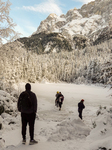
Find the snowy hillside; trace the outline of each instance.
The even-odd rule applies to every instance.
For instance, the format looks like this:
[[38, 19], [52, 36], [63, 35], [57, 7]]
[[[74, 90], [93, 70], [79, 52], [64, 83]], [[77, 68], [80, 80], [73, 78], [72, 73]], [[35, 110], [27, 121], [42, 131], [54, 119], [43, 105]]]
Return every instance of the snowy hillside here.
[[[112, 80], [112, 62], [111, 55], [112, 40], [108, 40], [110, 41], [105, 42], [102, 44], [95, 46], [87, 47], [82, 50], [74, 50], [70, 52], [65, 52], [65, 51], [58, 53], [54, 53], [38, 55], [35, 53], [31, 51], [27, 51], [27, 50], [22, 43], [15, 41], [14, 43], [10, 43], [3, 46], [0, 50], [1, 55], [0, 60], [1, 65], [0, 67], [1, 71], [0, 76], [1, 81], [0, 82], [0, 86], [2, 90], [8, 90], [10, 93], [10, 88], [12, 83], [27, 82], [31, 82], [33, 83], [37, 81], [40, 82], [44, 80], [51, 82], [58, 82], [62, 81], [70, 83], [83, 84], [81, 83], [90, 84], [94, 83], [105, 84], [111, 84]], [[48, 48], [47, 46], [46, 51]]]
[[[41, 22], [36, 32], [29, 37], [20, 38], [15, 41], [3, 45], [0, 49], [0, 150], [50, 150], [112, 150], [112, 110], [111, 91], [109, 86], [112, 86], [112, 0], [96, 0], [82, 6], [79, 10], [75, 8], [70, 10], [64, 15], [58, 16], [54, 14], [50, 14], [46, 19]], [[26, 145], [21, 145], [21, 121], [20, 114], [17, 110], [17, 100], [20, 93], [24, 88], [26, 82], [32, 83], [32, 91], [36, 93], [38, 101], [38, 110], [35, 127], [35, 138], [39, 143], [30, 147], [29, 144], [29, 135], [27, 131], [27, 141]], [[61, 111], [54, 105], [55, 95], [57, 91], [61, 91], [65, 98]], [[77, 105], [82, 98], [86, 101], [84, 103], [86, 107], [83, 112], [83, 120], [80, 120], [78, 116]]]
[[[0, 150], [22, 150], [26, 149], [28, 150], [32, 149], [35, 150], [39, 149], [43, 150], [47, 150], [51, 148], [53, 150], [108, 150], [112, 150], [112, 144], [111, 140], [112, 136], [112, 129], [111, 131], [112, 125], [112, 102], [109, 96], [111, 92], [108, 88], [97, 86], [91, 86], [79, 85], [60, 83], [61, 84], [47, 83], [43, 83], [39, 84], [32, 84], [32, 91], [36, 93], [38, 100], [38, 114], [37, 112], [38, 117], [35, 124], [35, 138], [39, 143], [33, 146], [29, 146], [29, 138], [28, 127], [27, 130], [27, 141], [26, 145], [21, 145], [21, 124], [20, 113], [14, 109], [12, 116], [4, 112], [0, 117], [0, 123], [2, 123], [2, 128], [0, 131]], [[54, 105], [55, 95], [57, 90], [61, 91], [65, 97], [61, 111]], [[80, 120], [78, 116], [77, 105], [82, 98], [86, 101], [84, 103], [86, 108], [83, 110], [83, 120]], [[20, 91], [24, 90], [24, 83], [18, 85]], [[2, 98], [2, 92], [0, 92], [0, 98]], [[7, 93], [6, 98], [9, 98], [9, 95]], [[15, 108], [14, 105], [11, 107]]]
[[66, 15], [56, 16], [55, 14], [51, 14], [43, 21], [42, 21], [35, 34], [29, 37], [20, 38], [14, 42], [3, 45], [0, 49], [0, 71], [1, 69], [0, 78], [0, 85], [2, 90], [6, 90], [4, 84], [7, 85], [8, 89], [9, 90], [12, 83], [17, 83], [22, 81], [34, 82], [38, 81], [40, 82], [44, 80], [51, 82], [65, 82], [81, 84], [82, 83], [89, 84], [93, 83], [108, 84], [112, 84], [112, 49], [112, 8], [112, 0], [97, 0], [85, 5], [83, 5], [81, 9], [72, 9], [68, 11]]

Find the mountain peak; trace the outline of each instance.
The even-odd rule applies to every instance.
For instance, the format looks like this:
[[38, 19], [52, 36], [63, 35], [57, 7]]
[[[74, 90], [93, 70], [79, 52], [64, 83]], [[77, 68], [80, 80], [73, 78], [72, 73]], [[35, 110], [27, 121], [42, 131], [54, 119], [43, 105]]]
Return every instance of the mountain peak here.
[[82, 6], [81, 9], [79, 9], [73, 8], [75, 9], [71, 9], [65, 14], [67, 15], [62, 14], [61, 16], [57, 16], [56, 14], [52, 13], [43, 21], [40, 24], [40, 25], [35, 33], [36, 34], [37, 34], [41, 32], [57, 32], [63, 34], [61, 35], [72, 37], [77, 34], [81, 34], [84, 35], [89, 36], [100, 29], [102, 29], [109, 25], [110, 19], [110, 14], [112, 14], [112, 0], [96, 0]]
[[[103, 39], [103, 42], [105, 39], [101, 37], [103, 36], [104, 34], [106, 38], [108, 37], [109, 39], [110, 35], [109, 37], [110, 30], [109, 30], [112, 25], [112, 0], [97, 0], [93, 1], [89, 2], [91, 3], [85, 4], [79, 9], [75, 8], [68, 10], [68, 12], [59, 16], [55, 15], [57, 14], [52, 13], [44, 20], [40, 23], [40, 25], [37, 29], [37, 31], [32, 35], [37, 34], [44, 32], [49, 34], [50, 33], [59, 33], [71, 43], [74, 43], [74, 37], [77, 37], [77, 35], [81, 35], [81, 37], [84, 37], [88, 39], [94, 43], [98, 43], [99, 41], [99, 39]], [[74, 46], [74, 44], [70, 44], [72, 45], [73, 48]], [[107, 36], [106, 36], [107, 34], [109, 35]], [[98, 38], [98, 42], [97, 40]], [[107, 32], [108, 30], [108, 33]], [[79, 40], [79, 37], [78, 38]]]
[[51, 19], [49, 18], [53, 19], [51, 18], [57, 18], [57, 15], [55, 13], [51, 13], [47, 18]]

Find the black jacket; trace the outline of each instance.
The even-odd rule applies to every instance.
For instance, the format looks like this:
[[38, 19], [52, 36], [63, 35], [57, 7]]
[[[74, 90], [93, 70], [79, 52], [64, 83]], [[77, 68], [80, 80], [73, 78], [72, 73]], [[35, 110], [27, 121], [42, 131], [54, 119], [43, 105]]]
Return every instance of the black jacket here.
[[86, 106], [82, 103], [84, 102], [79, 102], [78, 105], [78, 111], [82, 111], [85, 107]]
[[20, 112], [29, 114], [32, 113], [36, 113], [37, 111], [37, 99], [35, 93], [31, 92], [33, 91], [28, 91], [26, 92], [30, 95], [31, 103], [32, 103], [31, 108], [30, 108], [26, 110], [21, 107], [21, 110], [19, 110], [21, 101], [22, 100], [22, 96], [24, 92], [21, 93], [18, 100], [17, 105], [17, 107]]
[[61, 104], [64, 100], [64, 96], [61, 94], [60, 93], [57, 97], [57, 99], [60, 103], [59, 99], [61, 99]]

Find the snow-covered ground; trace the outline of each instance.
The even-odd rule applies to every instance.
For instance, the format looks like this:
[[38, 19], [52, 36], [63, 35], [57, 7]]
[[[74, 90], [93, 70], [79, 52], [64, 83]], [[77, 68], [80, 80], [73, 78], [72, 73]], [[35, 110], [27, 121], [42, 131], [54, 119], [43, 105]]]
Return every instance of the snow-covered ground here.
[[[39, 143], [30, 147], [29, 142], [29, 134], [27, 129], [27, 142], [25, 146], [21, 144], [22, 139], [21, 136], [21, 122], [20, 113], [16, 116], [12, 116], [4, 114], [2, 114], [2, 118], [4, 123], [3, 128], [0, 132], [0, 135], [2, 135], [0, 142], [1, 149], [10, 150], [31, 150], [29, 149], [38, 150], [50, 150], [48, 149], [55, 150], [101, 150], [101, 146], [107, 148], [107, 150], [112, 149], [112, 141], [111, 143], [112, 135], [112, 110], [111, 106], [112, 102], [110, 95], [112, 91], [108, 89], [110, 88], [105, 88], [100, 86], [88, 85], [80, 85], [60, 83], [57, 84], [53, 83], [36, 83], [32, 85], [32, 91], [36, 93], [38, 101], [38, 109], [36, 121], [35, 126], [35, 138]], [[61, 91], [65, 98], [63, 104], [61, 112], [54, 104], [55, 99], [55, 95], [57, 91]], [[77, 105], [81, 99], [84, 99], [85, 108], [83, 112], [83, 120], [80, 120], [78, 116]], [[24, 90], [24, 83], [23, 83], [19, 89], [19, 91]], [[11, 120], [15, 122], [14, 124], [8, 124], [8, 120]]]

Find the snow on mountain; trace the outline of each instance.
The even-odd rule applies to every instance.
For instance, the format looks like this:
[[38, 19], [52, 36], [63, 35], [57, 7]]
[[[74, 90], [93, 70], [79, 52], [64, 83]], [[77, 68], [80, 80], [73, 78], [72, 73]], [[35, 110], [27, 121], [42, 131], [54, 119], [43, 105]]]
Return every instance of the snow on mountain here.
[[91, 16], [90, 18], [80, 18], [73, 20], [65, 25], [65, 26], [61, 28], [62, 32], [62, 34], [64, 34], [64, 30], [66, 30], [66, 32], [68, 32], [69, 36], [70, 34], [72, 38], [75, 34], [81, 34], [87, 36], [87, 35], [96, 31], [100, 29], [101, 29], [101, 24], [103, 24], [105, 22], [101, 17], [100, 15], [93, 15], [95, 16]]
[[[107, 8], [109, 3], [110, 7], [112, 4], [109, 0], [105, 1], [97, 0], [92, 2], [87, 4], [88, 5], [83, 5], [81, 9], [77, 9], [75, 8], [70, 10], [65, 14], [67, 15], [62, 14], [61, 16], [57, 16], [56, 14], [50, 14], [46, 19], [41, 22], [39, 27], [38, 27], [36, 32], [33, 34], [37, 34], [44, 31], [48, 33], [51, 32], [56, 32], [61, 33], [61, 34], [69, 39], [73, 39], [73, 36], [77, 34], [86, 35], [84, 36], [89, 36], [93, 33], [97, 32], [99, 30], [103, 29], [108, 26], [109, 26], [109, 16], [110, 16], [112, 11], [111, 11], [109, 7], [108, 12], [103, 8], [105, 7]], [[104, 12], [101, 11], [103, 10]], [[108, 14], [108, 18], [107, 16]], [[105, 5], [107, 6], [104, 6]]]
[[66, 51], [70, 51], [78, 49], [83, 49], [87, 46], [96, 45], [103, 42], [108, 40], [111, 39], [112, 35], [112, 1], [108, 0], [104, 1], [100, 0], [96, 0], [84, 5], [79, 9], [73, 8], [75, 9], [71, 9], [65, 14], [63, 14], [59, 16], [53, 13], [48, 16], [45, 20], [41, 21], [41, 22], [36, 32], [31, 35], [31, 37], [18, 39], [20, 42], [24, 44], [26, 49], [36, 51], [38, 54], [47, 53]]

